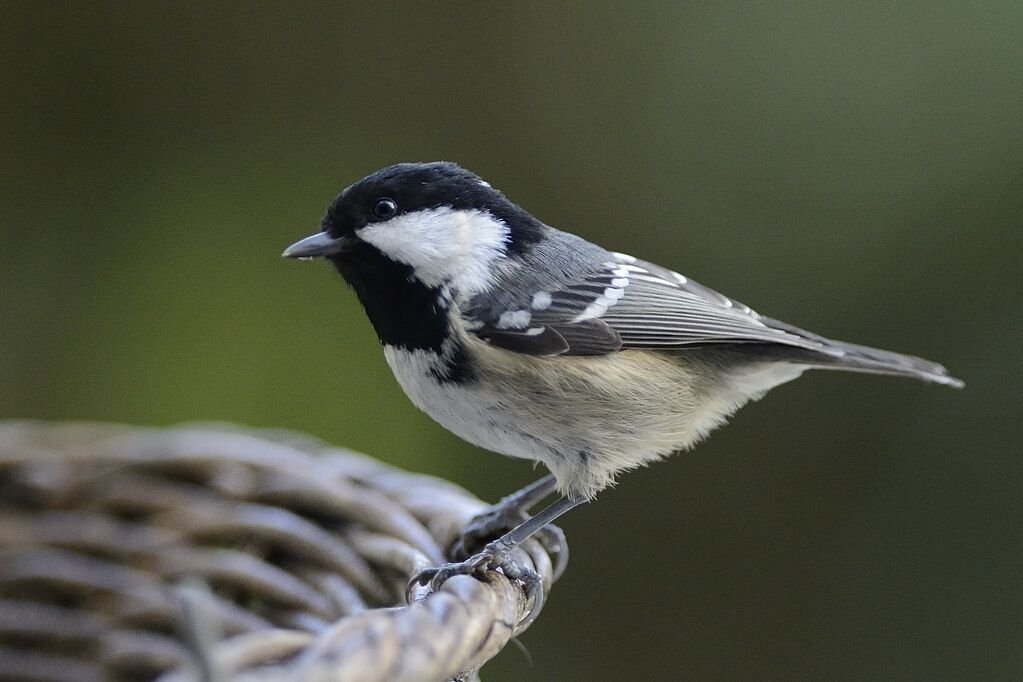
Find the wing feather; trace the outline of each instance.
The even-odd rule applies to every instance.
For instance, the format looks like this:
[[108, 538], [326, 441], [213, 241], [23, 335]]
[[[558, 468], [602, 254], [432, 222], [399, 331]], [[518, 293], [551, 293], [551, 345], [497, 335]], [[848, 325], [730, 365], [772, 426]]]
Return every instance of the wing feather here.
[[774, 343], [827, 353], [823, 339], [786, 325], [775, 325], [745, 305], [668, 269], [620, 254], [610, 254], [610, 258], [594, 269], [569, 276], [556, 291], [543, 292], [542, 306], [526, 304], [512, 315], [478, 306], [468, 308], [469, 329], [489, 342], [509, 350], [540, 355], [571, 354], [603, 354], [626, 348], [673, 349], [714, 344]]

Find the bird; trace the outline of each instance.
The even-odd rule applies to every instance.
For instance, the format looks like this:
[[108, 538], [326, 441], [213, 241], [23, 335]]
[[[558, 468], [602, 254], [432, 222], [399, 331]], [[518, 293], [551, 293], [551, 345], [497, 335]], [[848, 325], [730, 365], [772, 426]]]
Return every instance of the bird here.
[[[956, 388], [965, 385], [939, 364], [920, 358], [831, 339], [772, 318], [668, 268], [605, 248], [543, 223], [476, 174], [452, 162], [397, 163], [371, 173], [342, 190], [330, 204], [316, 232], [286, 248], [283, 257], [328, 260], [357, 295], [374, 329], [389, 367], [412, 403], [458, 437], [487, 450], [544, 464], [549, 474], [507, 497], [469, 524], [453, 553], [461, 559], [417, 573], [409, 584], [438, 587], [451, 576], [497, 569], [522, 581], [534, 597], [541, 588], [536, 575], [511, 557], [517, 546], [538, 533], [556, 545], [559, 532], [551, 522], [614, 483], [620, 474], [692, 447], [743, 405], [810, 369], [842, 370], [907, 377]], [[556, 492], [558, 499], [531, 517], [526, 511]]]

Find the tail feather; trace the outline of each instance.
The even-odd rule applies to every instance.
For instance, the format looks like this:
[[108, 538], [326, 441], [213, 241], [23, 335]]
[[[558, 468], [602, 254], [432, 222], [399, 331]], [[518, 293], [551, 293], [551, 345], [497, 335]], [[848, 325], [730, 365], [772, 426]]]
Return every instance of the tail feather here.
[[965, 384], [962, 380], [950, 375], [945, 367], [939, 364], [922, 358], [840, 341], [835, 341], [828, 339], [821, 352], [826, 359], [822, 362], [813, 366], [819, 368], [903, 376], [957, 388], [963, 388]]
[[950, 375], [945, 367], [940, 364], [921, 358], [866, 346], [829, 339], [824, 337], [777, 320], [761, 318], [770, 325], [820, 343], [822, 348], [811, 351], [796, 351], [802, 358], [811, 355], [807, 365], [814, 368], [891, 375], [907, 377], [957, 388], [963, 388], [965, 384], [962, 380]]

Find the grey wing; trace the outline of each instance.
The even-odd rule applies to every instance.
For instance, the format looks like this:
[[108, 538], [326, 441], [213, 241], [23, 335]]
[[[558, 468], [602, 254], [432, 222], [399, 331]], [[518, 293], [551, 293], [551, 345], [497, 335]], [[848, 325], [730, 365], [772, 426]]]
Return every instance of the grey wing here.
[[[831, 339], [777, 320], [760, 315], [749, 307], [667, 269], [620, 254], [613, 254], [623, 269], [630, 272], [629, 285], [635, 298], [625, 294], [602, 318], [622, 336], [624, 347], [664, 348], [716, 344], [769, 344], [776, 352], [767, 355], [814, 367], [910, 377], [954, 387], [963, 387], [963, 381], [948, 375], [946, 368], [937, 363], [918, 357]], [[673, 298], [657, 288], [677, 284], [679, 294]], [[650, 307], [641, 301], [667, 298], [671, 299]]]
[[666, 268], [621, 254], [613, 254], [613, 272], [623, 286], [621, 295], [600, 318], [619, 332], [623, 340], [623, 347], [644, 348], [669, 348], [718, 344], [771, 343], [818, 351], [826, 349], [825, 339], [760, 315], [748, 306]]
[[474, 333], [494, 345], [518, 352], [540, 355], [584, 355], [603, 354], [629, 348], [670, 349], [717, 344], [774, 343], [827, 353], [825, 340], [791, 327], [772, 326], [772, 321], [759, 315], [748, 307], [665, 268], [621, 254], [609, 253], [608, 260], [574, 274], [552, 291], [532, 291], [530, 297], [498, 310], [478, 306], [467, 311], [467, 324]]
[[507, 296], [503, 306], [482, 304], [468, 313], [467, 326], [489, 343], [512, 351], [536, 355], [586, 355], [605, 354], [624, 349], [681, 349], [719, 345], [757, 344], [773, 350], [763, 357], [823, 368], [905, 376], [961, 388], [964, 382], [949, 375], [942, 365], [921, 358], [830, 339], [758, 314], [747, 306], [668, 269], [621, 254], [604, 252], [608, 259], [583, 268], [564, 278], [554, 291], [533, 291], [529, 297]]

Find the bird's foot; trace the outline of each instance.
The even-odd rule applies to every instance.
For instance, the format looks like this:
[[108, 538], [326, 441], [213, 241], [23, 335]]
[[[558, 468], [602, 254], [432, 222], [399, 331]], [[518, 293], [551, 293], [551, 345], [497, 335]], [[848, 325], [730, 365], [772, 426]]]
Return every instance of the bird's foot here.
[[[519, 507], [498, 504], [471, 519], [451, 548], [450, 555], [457, 559], [473, 560], [481, 551], [485, 544], [503, 536], [510, 531], [525, 522], [530, 517]], [[556, 581], [563, 574], [568, 562], [568, 545], [563, 531], [552, 523], [537, 531], [534, 536], [544, 549], [554, 560], [553, 576]]]
[[544, 601], [544, 591], [543, 580], [535, 571], [512, 558], [510, 554], [511, 549], [504, 546], [498, 540], [488, 544], [479, 552], [462, 561], [443, 564], [420, 571], [409, 581], [406, 593], [406, 600], [411, 603], [412, 591], [419, 586], [428, 586], [432, 592], [438, 591], [446, 580], [458, 575], [466, 575], [478, 577], [491, 570], [499, 570], [508, 578], [522, 584], [530, 610], [520, 622], [519, 627], [530, 624], [537, 615]]

